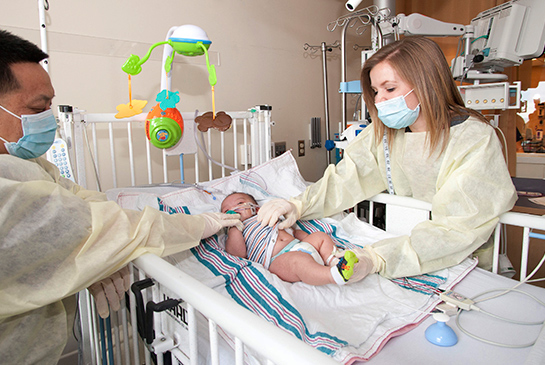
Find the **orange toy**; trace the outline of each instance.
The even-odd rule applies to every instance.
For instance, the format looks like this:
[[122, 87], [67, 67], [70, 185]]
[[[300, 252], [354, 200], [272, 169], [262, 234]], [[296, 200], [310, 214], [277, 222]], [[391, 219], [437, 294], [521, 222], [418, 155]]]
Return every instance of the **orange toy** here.
[[146, 135], [153, 145], [159, 148], [169, 148], [174, 146], [178, 143], [182, 136], [184, 128], [184, 123], [181, 113], [175, 108], [168, 108], [164, 110], [160, 108], [160, 104], [156, 104], [148, 114], [146, 120]]

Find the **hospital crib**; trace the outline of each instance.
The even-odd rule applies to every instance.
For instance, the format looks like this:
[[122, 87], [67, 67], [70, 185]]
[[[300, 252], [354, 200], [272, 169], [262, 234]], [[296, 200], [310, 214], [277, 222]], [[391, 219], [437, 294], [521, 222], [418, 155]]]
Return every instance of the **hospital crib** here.
[[[92, 298], [85, 292], [80, 293], [80, 314], [84, 364], [114, 364], [167, 363], [195, 364], [203, 362], [203, 351], [207, 362], [214, 364], [224, 363], [221, 333], [226, 332], [233, 336], [234, 363], [241, 364], [249, 361], [246, 353], [249, 349], [268, 359], [267, 363], [285, 364], [290, 363], [322, 364], [335, 363], [332, 359], [240, 306], [164, 260], [153, 255], [145, 255], [135, 260], [130, 269], [135, 282], [128, 296], [130, 304], [104, 321], [96, 316]], [[94, 150], [95, 164], [109, 164], [114, 173], [111, 188], [122, 186], [116, 179], [117, 166], [130, 165], [130, 183], [121, 183], [129, 186], [152, 184], [158, 179], [153, 174], [153, 153], [147, 143], [144, 163], [136, 162], [133, 141], [135, 129], [141, 129], [145, 115], [140, 115], [130, 119], [117, 120], [111, 115], [88, 114], [68, 109], [59, 115], [64, 131], [64, 137], [69, 140], [79, 183], [91, 187], [93, 177], [88, 177], [90, 150]], [[207, 131], [208, 146], [203, 146], [207, 154], [220, 160], [220, 165], [231, 164], [247, 169], [267, 162], [271, 156], [271, 112], [269, 107], [256, 107], [244, 112], [228, 113], [234, 117], [233, 128], [227, 132]], [[410, 198], [379, 194], [369, 200], [369, 211], [377, 203], [386, 205], [386, 230], [395, 234], [406, 233], [421, 220], [429, 219], [431, 205]], [[500, 219], [495, 234], [494, 269], [497, 273], [499, 246], [503, 225], [524, 226], [523, 242], [526, 252], [530, 236], [538, 237], [532, 230], [545, 230], [545, 218], [518, 213], [506, 213]], [[100, 157], [100, 146], [97, 141], [100, 125], [106, 126], [108, 137], [108, 158]], [[163, 152], [161, 158], [163, 165], [161, 186], [178, 179], [169, 168], [167, 155]], [[209, 180], [228, 175], [225, 166], [216, 169], [208, 159], [205, 163]], [[195, 184], [201, 181], [202, 162], [198, 154], [194, 156]], [[138, 166], [146, 166], [148, 171], [147, 181], [139, 182], [137, 176]], [[121, 145], [118, 140], [127, 141], [128, 151], [118, 156]], [[128, 134], [120, 138], [116, 132], [120, 124]], [[192, 121], [193, 113], [182, 113], [186, 121]], [[209, 329], [205, 340], [201, 337], [203, 327]], [[225, 157], [229, 140], [232, 155]], [[526, 267], [524, 263], [521, 280], [526, 277]], [[372, 224], [374, 214], [367, 214]], [[173, 324], [178, 328], [174, 331], [169, 327]], [[182, 173], [180, 180], [187, 185]], [[92, 141], [88, 138], [89, 130], [93, 137]], [[408, 222], [407, 216], [415, 218]]]
[[[153, 286], [153, 295], [149, 295], [149, 300], [160, 302], [158, 285], [162, 286], [172, 294], [170, 312], [182, 319], [188, 330], [184, 338], [168, 338], [161, 335], [160, 321], [156, 321], [155, 328], [149, 330], [155, 339], [151, 339], [143, 325], [152, 316], [159, 318], [150, 308], [144, 315], [144, 309], [136, 307], [137, 298], [143, 303], [148, 303], [148, 290], [135, 290], [130, 292], [130, 304], [105, 320], [98, 318], [92, 298], [86, 290], [79, 294], [79, 319], [81, 323], [80, 358], [83, 364], [118, 364], [163, 363], [163, 352], [171, 355], [164, 357], [166, 363], [198, 364], [197, 314], [208, 318], [211, 348], [211, 363], [219, 364], [217, 326], [227, 330], [236, 338], [236, 363], [243, 363], [243, 347], [249, 346], [261, 352], [274, 363], [280, 364], [295, 360], [299, 363], [327, 363], [332, 361], [328, 357], [301, 342], [294, 344], [291, 336], [237, 305], [155, 255], [145, 255], [134, 262], [130, 267], [132, 277], [141, 282], [134, 285]], [[210, 129], [200, 138], [195, 132], [195, 138], [201, 145], [194, 156], [170, 156], [164, 151], [158, 155], [144, 138], [145, 114], [123, 119], [116, 119], [113, 114], [88, 113], [68, 106], [59, 106], [60, 134], [68, 145], [76, 181], [82, 186], [105, 191], [123, 186], [151, 186], [180, 188], [229, 174], [229, 165], [244, 170], [271, 159], [271, 106], [260, 105], [245, 111], [227, 112], [233, 119], [232, 128], [225, 133]], [[111, 170], [112, 180], [100, 183], [100, 172]], [[186, 126], [194, 121], [196, 113], [182, 113]], [[193, 176], [186, 177], [183, 170], [192, 160]], [[138, 143], [146, 148], [143, 156], [139, 156]], [[106, 143], [100, 139], [101, 134], [106, 134]], [[140, 170], [146, 170], [145, 176], [138, 175]]]
[[[227, 163], [236, 169], [244, 169], [261, 164], [271, 158], [271, 128], [274, 123], [271, 119], [271, 107], [267, 105], [256, 106], [246, 111], [228, 112], [233, 120], [231, 129], [226, 132], [220, 132], [210, 129], [205, 133], [197, 132], [194, 121], [199, 111], [181, 113], [185, 123], [184, 139], [180, 142], [193, 142], [195, 153], [184, 154], [172, 153], [154, 148], [144, 135], [146, 113], [117, 120], [114, 113], [90, 113], [63, 104], [59, 109], [59, 121], [61, 125], [61, 135], [68, 145], [70, 158], [75, 163], [74, 172], [80, 185], [104, 191], [111, 188], [163, 183], [168, 184], [174, 181], [181, 183], [196, 183], [226, 176], [229, 170]], [[112, 178], [105, 186], [100, 187], [99, 167], [110, 170]], [[191, 167], [194, 171], [194, 176], [185, 176], [187, 160], [191, 160], [191, 155], [194, 160]], [[222, 168], [218, 173], [217, 168]]]

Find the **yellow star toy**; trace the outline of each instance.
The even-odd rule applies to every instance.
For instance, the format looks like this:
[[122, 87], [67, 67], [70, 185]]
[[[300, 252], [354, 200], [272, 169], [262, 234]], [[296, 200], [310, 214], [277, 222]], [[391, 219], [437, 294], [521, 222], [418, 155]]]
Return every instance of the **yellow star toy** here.
[[114, 116], [119, 119], [134, 116], [143, 112], [143, 108], [146, 106], [147, 102], [146, 100], [132, 100], [127, 104], [119, 104], [116, 108], [119, 112]]

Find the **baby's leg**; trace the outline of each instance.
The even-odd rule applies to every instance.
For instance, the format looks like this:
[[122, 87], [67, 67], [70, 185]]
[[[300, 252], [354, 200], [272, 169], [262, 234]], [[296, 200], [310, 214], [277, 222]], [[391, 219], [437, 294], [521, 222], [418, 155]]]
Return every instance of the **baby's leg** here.
[[296, 282], [301, 281], [310, 285], [323, 285], [335, 283], [335, 282], [332, 276], [330, 267], [324, 266], [317, 263], [308, 253], [297, 251], [293, 252], [287, 252], [277, 257], [271, 264], [269, 268], [269, 271], [275, 274], [283, 280], [289, 282]]
[[323, 232], [315, 232], [310, 234], [304, 238], [304, 242], [311, 244], [319, 253], [323, 260], [328, 266], [328, 260], [335, 249], [335, 245], [330, 236]]

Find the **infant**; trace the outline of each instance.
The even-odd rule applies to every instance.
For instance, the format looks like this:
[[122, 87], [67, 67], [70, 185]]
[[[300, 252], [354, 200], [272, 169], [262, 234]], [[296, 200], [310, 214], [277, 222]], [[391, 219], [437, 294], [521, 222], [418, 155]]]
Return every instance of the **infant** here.
[[273, 227], [263, 226], [257, 221], [257, 211], [259, 207], [256, 201], [251, 195], [237, 192], [226, 197], [222, 203], [221, 208], [222, 213], [239, 213], [244, 225], [243, 232], [235, 227], [229, 228], [225, 250], [229, 253], [261, 264], [284, 281], [293, 282], [301, 281], [311, 285], [322, 285], [335, 283], [339, 285], [345, 285], [353, 274], [353, 269], [358, 260], [355, 254], [351, 251], [346, 251], [341, 259], [337, 261], [335, 256], [336, 248], [330, 237], [325, 232], [317, 232], [309, 234], [301, 230], [278, 230], [277, 225]]

